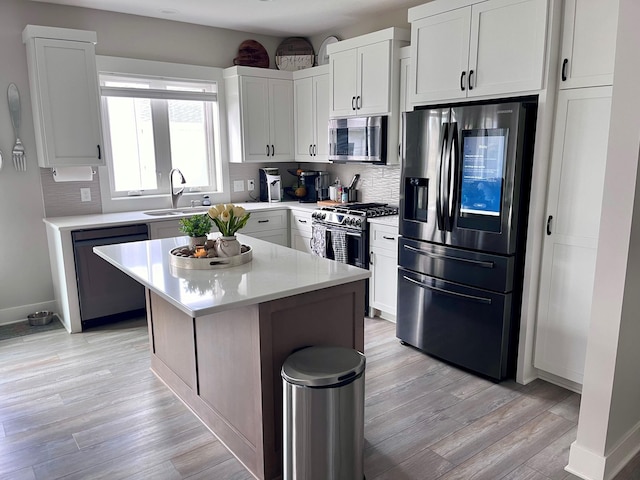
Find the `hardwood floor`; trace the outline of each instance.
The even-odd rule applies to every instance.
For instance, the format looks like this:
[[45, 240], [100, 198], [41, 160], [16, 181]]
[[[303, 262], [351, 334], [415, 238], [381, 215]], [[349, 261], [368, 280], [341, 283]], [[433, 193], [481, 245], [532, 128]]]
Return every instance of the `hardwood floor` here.
[[[146, 323], [142, 320], [110, 325], [71, 336], [61, 329], [0, 341], [0, 480], [47, 479], [252, 479], [242, 466], [179, 400], [150, 372]], [[540, 380], [523, 387], [511, 381], [495, 384], [447, 365], [399, 343], [394, 334], [394, 325], [381, 319], [365, 320], [366, 387], [365, 428], [365, 472], [368, 480], [454, 479], [519, 480], [571, 480], [578, 478], [564, 472], [570, 443], [575, 439], [580, 396]], [[640, 461], [629, 467], [617, 480], [633, 479]]]

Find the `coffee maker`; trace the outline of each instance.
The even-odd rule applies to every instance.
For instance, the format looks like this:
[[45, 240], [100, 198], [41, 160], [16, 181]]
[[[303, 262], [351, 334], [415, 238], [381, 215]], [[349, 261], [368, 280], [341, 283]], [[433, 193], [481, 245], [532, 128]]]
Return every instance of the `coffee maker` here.
[[299, 172], [299, 181], [300, 185], [299, 189], [300, 193], [304, 193], [304, 195], [297, 195], [299, 198], [299, 202], [304, 203], [312, 203], [317, 202], [318, 198], [317, 191], [317, 181], [320, 172], [314, 171], [303, 171]]
[[259, 198], [261, 202], [280, 202], [282, 198], [281, 195], [281, 177], [277, 168], [259, 168], [260, 186], [260, 196]]
[[325, 200], [329, 199], [329, 189], [330, 183], [329, 176], [329, 172], [319, 171], [316, 180], [316, 188], [317, 200]]

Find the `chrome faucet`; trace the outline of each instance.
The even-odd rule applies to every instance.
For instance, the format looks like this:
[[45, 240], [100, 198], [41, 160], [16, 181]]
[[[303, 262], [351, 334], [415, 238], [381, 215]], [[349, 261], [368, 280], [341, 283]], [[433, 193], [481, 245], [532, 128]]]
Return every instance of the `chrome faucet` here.
[[180, 184], [185, 184], [186, 182], [185, 178], [181, 171], [177, 168], [173, 168], [170, 172], [170, 183], [171, 201], [171, 205], [173, 209], [177, 208], [178, 201], [184, 190], [184, 187], [179, 188], [178, 192], [174, 192], [174, 174], [177, 173], [180, 178]]

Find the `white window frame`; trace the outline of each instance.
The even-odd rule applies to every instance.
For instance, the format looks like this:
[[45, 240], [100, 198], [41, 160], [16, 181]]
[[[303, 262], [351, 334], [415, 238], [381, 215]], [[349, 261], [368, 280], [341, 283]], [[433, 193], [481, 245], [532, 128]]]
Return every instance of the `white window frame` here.
[[[202, 200], [203, 195], [209, 195], [212, 204], [229, 202], [230, 198], [229, 169], [227, 139], [226, 112], [224, 91], [223, 68], [209, 67], [105, 56], [96, 56], [98, 73], [128, 76], [157, 77], [180, 81], [200, 83], [210, 83], [215, 82], [217, 87], [217, 101], [219, 117], [214, 133], [214, 152], [215, 164], [211, 166], [217, 181], [218, 191], [205, 191], [191, 192], [185, 191], [180, 200], [180, 206], [189, 206], [192, 200]], [[167, 208], [171, 207], [171, 198], [168, 193], [140, 196], [112, 196], [108, 166], [99, 167], [102, 207], [103, 213], [138, 210], [146, 210]]]

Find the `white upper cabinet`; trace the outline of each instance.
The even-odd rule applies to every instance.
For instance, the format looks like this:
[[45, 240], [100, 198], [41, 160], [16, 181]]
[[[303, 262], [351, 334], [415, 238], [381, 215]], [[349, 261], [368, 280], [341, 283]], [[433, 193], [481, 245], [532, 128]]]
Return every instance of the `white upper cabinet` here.
[[618, 10], [618, 0], [564, 0], [564, 22], [563, 26], [560, 77], [559, 87], [562, 89], [580, 87], [612, 85], [615, 53]]
[[329, 89], [330, 109], [329, 114], [331, 118], [354, 116], [393, 115], [398, 99], [399, 66], [396, 65], [400, 47], [405, 45], [409, 38], [408, 31], [395, 28], [388, 29], [328, 45], [329, 61]]
[[328, 131], [329, 109], [329, 68], [327, 64], [317, 67], [293, 72], [294, 86], [295, 160], [307, 162], [328, 162]]
[[294, 161], [293, 104], [293, 83], [290, 72], [248, 67], [232, 67], [224, 70], [227, 110], [230, 162], [279, 162]]
[[23, 41], [26, 45], [32, 108], [35, 128], [38, 163], [41, 167], [92, 165], [99, 166], [103, 165], [101, 125], [99, 110], [99, 95], [95, 54], [96, 32], [28, 25], [23, 32]]
[[412, 25], [411, 41], [412, 57], [415, 61], [411, 71], [411, 84], [410, 101], [414, 104], [422, 104], [437, 101], [508, 94], [539, 90], [543, 84], [544, 63], [547, 26], [547, 0], [489, 0], [479, 3], [457, 1], [455, 5], [463, 5], [453, 11], [451, 1], [438, 0], [409, 10], [409, 20]]

